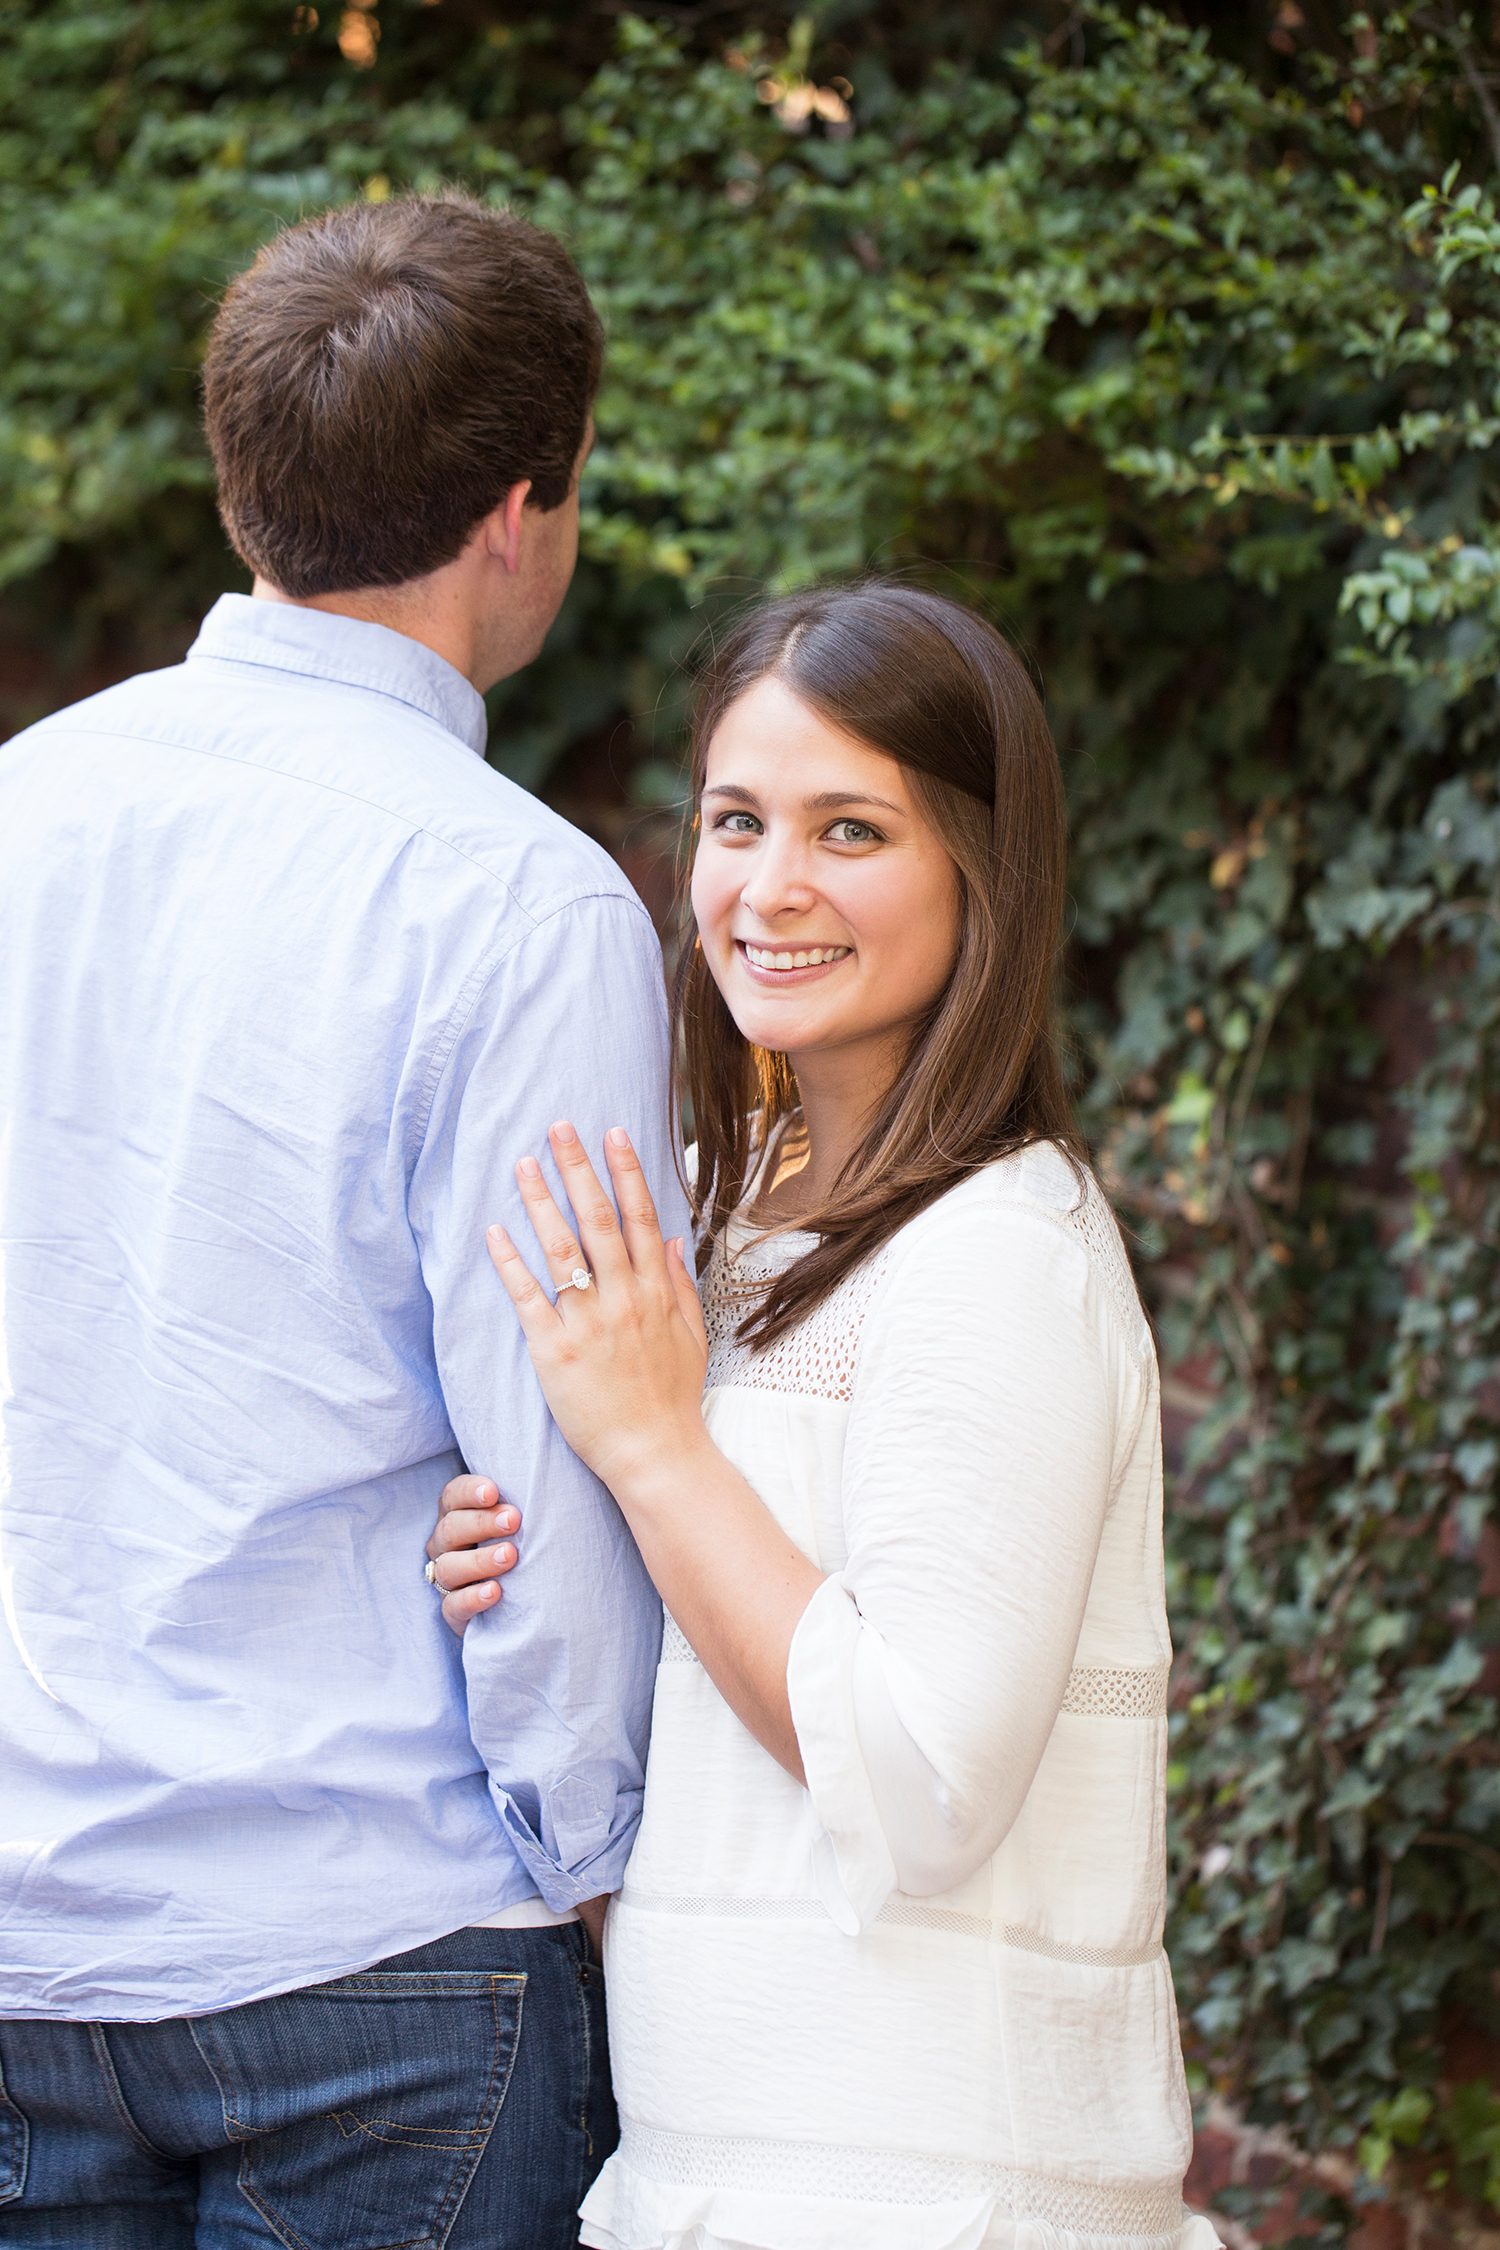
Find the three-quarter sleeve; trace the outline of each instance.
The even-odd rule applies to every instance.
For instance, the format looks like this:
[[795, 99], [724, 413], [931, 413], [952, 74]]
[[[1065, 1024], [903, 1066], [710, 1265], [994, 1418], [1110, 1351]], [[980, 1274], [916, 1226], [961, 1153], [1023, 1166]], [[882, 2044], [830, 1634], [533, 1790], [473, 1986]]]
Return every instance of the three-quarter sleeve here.
[[873, 1301], [863, 1337], [844, 1461], [843, 1506], [848, 1562], [820, 1588], [798, 1625], [787, 1666], [790, 1701], [817, 1827], [814, 1854], [819, 1893], [835, 1922], [851, 1932], [867, 1925], [896, 1887], [930, 1895], [959, 1884], [996, 1851], [1020, 1809], [1058, 1714], [1075, 1651], [1110, 1495], [1121, 1414], [1130, 1410], [1131, 1369], [1086, 1251], [1069, 1231], [1027, 1203], [974, 1198], [917, 1223]]

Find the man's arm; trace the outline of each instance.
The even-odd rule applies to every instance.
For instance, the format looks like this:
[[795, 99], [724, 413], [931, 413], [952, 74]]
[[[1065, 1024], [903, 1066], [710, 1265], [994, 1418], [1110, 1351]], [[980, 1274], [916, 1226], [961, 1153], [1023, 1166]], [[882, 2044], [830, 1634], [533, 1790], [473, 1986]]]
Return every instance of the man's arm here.
[[673, 1163], [667, 1087], [667, 1027], [659, 948], [645, 912], [632, 900], [609, 895], [579, 899], [533, 927], [494, 968], [457, 1033], [435, 1096], [411, 1191], [410, 1214], [432, 1303], [437, 1367], [458, 1445], [470, 1469], [490, 1477], [522, 1513], [518, 1562], [499, 1604], [473, 1621], [463, 1640], [471, 1730], [507, 1832], [549, 1906], [564, 1910], [617, 1887], [638, 1819], [661, 1610], [626, 1526], [610, 1496], [569, 1450], [548, 1415], [515, 1317], [494, 1274], [483, 1238], [488, 1222], [524, 1228], [513, 1166], [526, 1153], [551, 1166], [545, 1133], [555, 1117], [569, 1116], [596, 1155], [610, 1124], [628, 1127], [668, 1227], [684, 1231], [687, 1211]]

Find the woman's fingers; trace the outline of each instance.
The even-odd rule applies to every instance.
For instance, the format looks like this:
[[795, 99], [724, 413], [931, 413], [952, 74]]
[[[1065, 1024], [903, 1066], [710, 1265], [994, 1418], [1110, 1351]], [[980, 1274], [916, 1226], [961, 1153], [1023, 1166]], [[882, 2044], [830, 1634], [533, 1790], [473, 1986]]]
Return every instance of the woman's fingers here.
[[444, 1596], [441, 1605], [441, 1613], [447, 1626], [461, 1637], [470, 1619], [497, 1605], [501, 1598], [501, 1588], [495, 1580], [491, 1579]]
[[440, 1556], [459, 1552], [513, 1536], [519, 1527], [519, 1514], [513, 1507], [503, 1507], [499, 1509], [452, 1509], [441, 1518], [427, 1544], [426, 1553], [434, 1563]]
[[[630, 1264], [612, 1199], [601, 1183], [573, 1126], [564, 1119], [550, 1128], [549, 1139], [578, 1228], [587, 1263], [603, 1281], [628, 1273]], [[566, 1271], [559, 1278], [568, 1279]]]
[[466, 1474], [450, 1480], [441, 1494], [439, 1520], [425, 1548], [442, 1601], [442, 1613], [446, 1624], [460, 1636], [471, 1619], [502, 1599], [500, 1579], [514, 1567], [519, 1557], [510, 1537], [520, 1529], [520, 1510], [505, 1500], [492, 1480]]
[[519, 1192], [554, 1286], [568, 1279], [570, 1272], [580, 1264], [583, 1254], [575, 1234], [560, 1210], [536, 1157], [527, 1155], [517, 1162], [515, 1175]]
[[515, 1567], [518, 1558], [516, 1546], [507, 1541], [442, 1553], [433, 1560], [434, 1583], [446, 1594], [497, 1581]]
[[[582, 1263], [601, 1281], [663, 1271], [663, 1248], [654, 1202], [629, 1138], [622, 1128], [613, 1128], [606, 1141], [607, 1163], [620, 1204], [619, 1216], [608, 1190], [603, 1186], [574, 1127], [564, 1119], [550, 1129], [549, 1140], [577, 1226], [576, 1234], [557, 1204], [536, 1157], [523, 1157], [516, 1166], [517, 1183], [555, 1288], [563, 1287]], [[513, 1301], [522, 1302], [512, 1288]]]
[[458, 1510], [511, 1509], [516, 1521], [499, 1527], [509, 1531], [519, 1527], [519, 1512], [506, 1502], [491, 1478], [465, 1473], [449, 1480], [441, 1492], [439, 1503], [439, 1516]]
[[[442, 1597], [442, 1612], [445, 1623], [460, 1636], [471, 1618], [498, 1604], [504, 1595], [500, 1580], [517, 1565], [517, 1548], [507, 1540], [495, 1545], [466, 1545], [458, 1550], [439, 1551], [432, 1561], [433, 1581]], [[471, 1511], [456, 1511], [443, 1519], [439, 1533], [447, 1527], [466, 1528], [471, 1518]], [[487, 1513], [479, 1521], [493, 1520]]]
[[544, 1340], [550, 1326], [554, 1333], [562, 1324], [551, 1297], [537, 1281], [504, 1228], [496, 1223], [487, 1229], [486, 1242], [492, 1261], [517, 1312], [529, 1345]]
[[606, 1158], [617, 1197], [622, 1233], [632, 1265], [637, 1275], [660, 1275], [663, 1271], [664, 1250], [656, 1208], [643, 1171], [625, 1129], [614, 1126], [606, 1136]]

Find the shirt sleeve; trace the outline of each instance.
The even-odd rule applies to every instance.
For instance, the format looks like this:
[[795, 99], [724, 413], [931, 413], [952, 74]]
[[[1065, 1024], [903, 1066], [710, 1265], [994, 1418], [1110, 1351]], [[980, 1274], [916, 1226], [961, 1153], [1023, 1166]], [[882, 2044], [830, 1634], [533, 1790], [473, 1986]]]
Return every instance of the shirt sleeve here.
[[1112, 1484], [1121, 1377], [1118, 1349], [1084, 1250], [1053, 1222], [1024, 1206], [970, 1207], [922, 1230], [875, 1298], [862, 1345], [843, 1471], [848, 1563], [818, 1590], [799, 1623], [789, 1653], [788, 1690], [817, 1827], [814, 1855], [819, 1893], [835, 1922], [851, 1934], [870, 1923], [895, 1887], [925, 1896], [955, 1887], [996, 1851], [1022, 1805], [1058, 1714], [1077, 1645]]
[[517, 1566], [504, 1582], [503, 1601], [470, 1623], [462, 1642], [471, 1733], [505, 1831], [547, 1905], [559, 1912], [618, 1886], [638, 1822], [661, 1623], [660, 1604], [615, 1502], [566, 1445], [545, 1407], [518, 1321], [489, 1260], [483, 1231], [498, 1219], [538, 1273], [543, 1262], [513, 1178], [517, 1158], [536, 1154], [566, 1209], [546, 1138], [550, 1123], [567, 1116], [604, 1179], [604, 1133], [618, 1123], [631, 1132], [667, 1235], [686, 1232], [687, 1210], [676, 1173], [668, 1108], [666, 1009], [660, 950], [646, 911], [632, 899], [606, 894], [572, 902], [535, 926], [494, 968], [453, 1036], [414, 1173], [409, 1208], [432, 1306], [436, 1366], [458, 1448], [471, 1471], [491, 1477], [522, 1513]]

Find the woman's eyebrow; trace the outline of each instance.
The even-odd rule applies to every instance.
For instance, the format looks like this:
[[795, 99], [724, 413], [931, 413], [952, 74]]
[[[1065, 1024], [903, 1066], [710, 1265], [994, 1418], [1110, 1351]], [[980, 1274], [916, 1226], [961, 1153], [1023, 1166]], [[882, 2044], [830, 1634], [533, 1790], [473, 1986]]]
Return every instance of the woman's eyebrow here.
[[[816, 812], [835, 810], [851, 806], [876, 807], [901, 817], [905, 809], [872, 793], [829, 791], [809, 796], [802, 801], [805, 810]], [[704, 787], [702, 797], [724, 797], [746, 805], [759, 806], [759, 800], [753, 791], [742, 785], [725, 783]]]
[[812, 811], [830, 810], [853, 805], [879, 808], [900, 815], [903, 808], [872, 793], [854, 792], [823, 792], [803, 799], [805, 808]]

